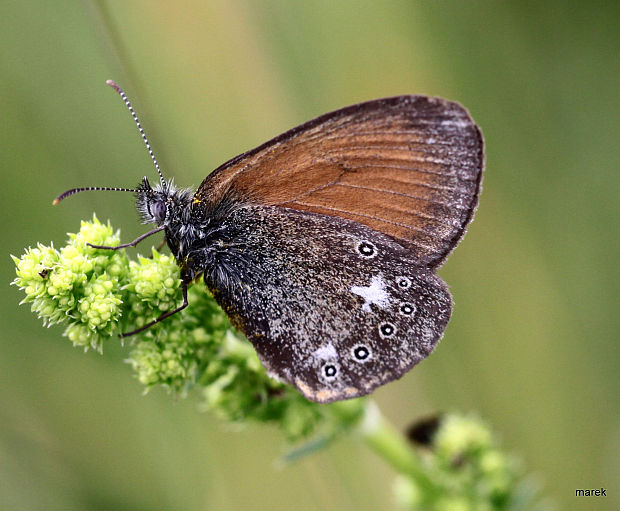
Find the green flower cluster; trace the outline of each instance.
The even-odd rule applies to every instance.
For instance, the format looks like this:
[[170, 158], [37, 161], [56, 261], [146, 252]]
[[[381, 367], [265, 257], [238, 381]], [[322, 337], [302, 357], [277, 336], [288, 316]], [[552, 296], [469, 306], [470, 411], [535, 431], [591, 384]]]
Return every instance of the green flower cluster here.
[[82, 222], [79, 233], [69, 235], [69, 243], [59, 251], [40, 244], [35, 248], [31, 248], [19, 259], [12, 256], [16, 266], [17, 277], [13, 283], [21, 288], [27, 295], [23, 301], [31, 303], [31, 307], [46, 324], [69, 323], [65, 333], [74, 344], [101, 350], [103, 339], [112, 335], [116, 329], [116, 324], [122, 313], [122, 300], [121, 293], [123, 270], [127, 265], [126, 255], [118, 252], [96, 250], [85, 243], [100, 245], [115, 245], [119, 243], [118, 233], [114, 233], [110, 225], [103, 225], [95, 217], [92, 222]]
[[[130, 338], [128, 362], [146, 389], [160, 384], [176, 394], [183, 394], [197, 386], [204, 397], [204, 407], [229, 420], [240, 422], [251, 419], [278, 424], [289, 440], [298, 440], [316, 433], [329, 438], [355, 424], [363, 414], [364, 400], [321, 406], [306, 400], [294, 389], [268, 377], [252, 346], [232, 328], [227, 318], [202, 284], [195, 284], [188, 289], [189, 308]], [[66, 324], [65, 334], [74, 345], [102, 351], [104, 342], [123, 332], [135, 330], [182, 303], [180, 273], [174, 258], [153, 250], [150, 258], [139, 256], [132, 261], [123, 250], [96, 249], [88, 245], [116, 246], [120, 243], [119, 233], [94, 218], [92, 222], [82, 222], [79, 233], [69, 235], [68, 244], [60, 250], [41, 245], [27, 250], [21, 258], [13, 257], [18, 277], [12, 282], [25, 292], [25, 300], [46, 324]]]
[[132, 311], [136, 318], [136, 327], [140, 327], [167, 311], [173, 309], [177, 306], [181, 285], [179, 277], [179, 270], [174, 258], [161, 254], [153, 249], [152, 258], [138, 257], [138, 261], [129, 261], [129, 270], [125, 289], [131, 293]]
[[477, 417], [449, 414], [436, 421], [431, 432], [427, 432], [428, 440], [418, 447], [424, 477], [421, 479], [415, 475], [402, 475], [397, 479], [395, 490], [399, 502], [407, 509], [431, 509], [435, 511], [481, 511], [531, 509], [547, 509], [543, 504], [537, 503], [537, 489], [528, 481], [522, 481], [518, 462], [500, 450], [488, 427]]

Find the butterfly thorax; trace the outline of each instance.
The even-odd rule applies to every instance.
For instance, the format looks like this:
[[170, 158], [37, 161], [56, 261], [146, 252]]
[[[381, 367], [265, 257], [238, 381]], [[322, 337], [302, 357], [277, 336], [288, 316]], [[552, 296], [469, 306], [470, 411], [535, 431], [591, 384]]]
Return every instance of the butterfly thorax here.
[[154, 223], [159, 227], [163, 227], [166, 237], [167, 244], [182, 270], [182, 279], [189, 281], [202, 273], [209, 259], [210, 247], [216, 247], [219, 241], [213, 235], [220, 231], [215, 221], [213, 214], [198, 201], [190, 189], [179, 189], [171, 181], [152, 187], [145, 177], [138, 189], [136, 205], [144, 223]]
[[[232, 201], [222, 200], [213, 208], [188, 191], [175, 191], [167, 195], [167, 209], [165, 223], [159, 224], [165, 226], [166, 242], [180, 267], [182, 279], [188, 282], [204, 274], [207, 282], [226, 287], [238, 284], [238, 266], [244, 262], [245, 243], [239, 244], [240, 236], [239, 227], [231, 210]], [[235, 202], [236, 209], [242, 206], [239, 202]]]

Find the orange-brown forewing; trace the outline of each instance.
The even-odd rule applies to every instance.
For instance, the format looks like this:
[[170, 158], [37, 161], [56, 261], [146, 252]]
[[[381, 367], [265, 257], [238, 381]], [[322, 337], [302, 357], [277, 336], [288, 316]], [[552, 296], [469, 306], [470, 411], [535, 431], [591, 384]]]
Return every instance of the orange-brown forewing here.
[[466, 110], [457, 103], [423, 96], [401, 96], [362, 103], [329, 113], [301, 125], [222, 165], [204, 180], [195, 195], [198, 199], [214, 207], [229, 193], [242, 202], [283, 207], [349, 219], [386, 234], [410, 250], [421, 266], [433, 268], [441, 264], [462, 237], [477, 205], [484, 159], [482, 135]]

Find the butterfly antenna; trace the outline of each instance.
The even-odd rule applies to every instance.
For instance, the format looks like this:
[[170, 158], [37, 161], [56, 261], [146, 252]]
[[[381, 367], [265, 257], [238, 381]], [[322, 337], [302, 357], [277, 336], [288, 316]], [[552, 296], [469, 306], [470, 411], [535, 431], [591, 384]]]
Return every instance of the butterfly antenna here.
[[114, 191], [133, 192], [137, 192], [140, 190], [126, 188], [114, 187], [82, 187], [71, 189], [63, 193], [53, 200], [53, 205], [57, 205], [61, 201], [66, 198], [77, 193], [85, 191]]
[[161, 184], [165, 189], [166, 183], [157, 161], [145, 133], [135, 112], [125, 93], [117, 83], [112, 80], [107, 80], [105, 83], [115, 89], [118, 94], [119, 94], [129, 110], [138, 128], [142, 138], [159, 175]]

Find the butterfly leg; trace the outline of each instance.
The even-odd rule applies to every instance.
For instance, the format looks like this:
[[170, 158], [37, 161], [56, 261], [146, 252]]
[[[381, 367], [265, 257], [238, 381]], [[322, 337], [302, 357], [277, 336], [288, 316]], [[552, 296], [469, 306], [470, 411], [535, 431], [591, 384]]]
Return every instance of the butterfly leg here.
[[162, 248], [166, 245], [166, 238], [164, 235], [164, 237], [160, 243], [156, 248], [157, 251], [160, 252]]
[[[165, 246], [167, 241], [165, 235], [164, 236], [164, 237], [160, 243], [155, 247], [155, 251], [157, 252], [161, 252], [162, 248]], [[152, 253], [151, 255], [147, 257], [152, 260], [154, 257], [154, 255]]]
[[113, 246], [103, 246], [95, 245], [87, 243], [90, 247], [98, 249], [117, 250], [122, 248], [133, 247], [146, 238], [152, 235], [165, 229], [165, 226], [160, 226], [140, 236], [131, 242], [112, 247]]
[[179, 312], [188, 306], [188, 302], [187, 291], [189, 282], [183, 281], [182, 288], [183, 300], [183, 304], [173, 310], [164, 313], [154, 320], [139, 328], [133, 331], [123, 333], [119, 335], [122, 338], [128, 337], [134, 335], [143, 331], [171, 316]]

